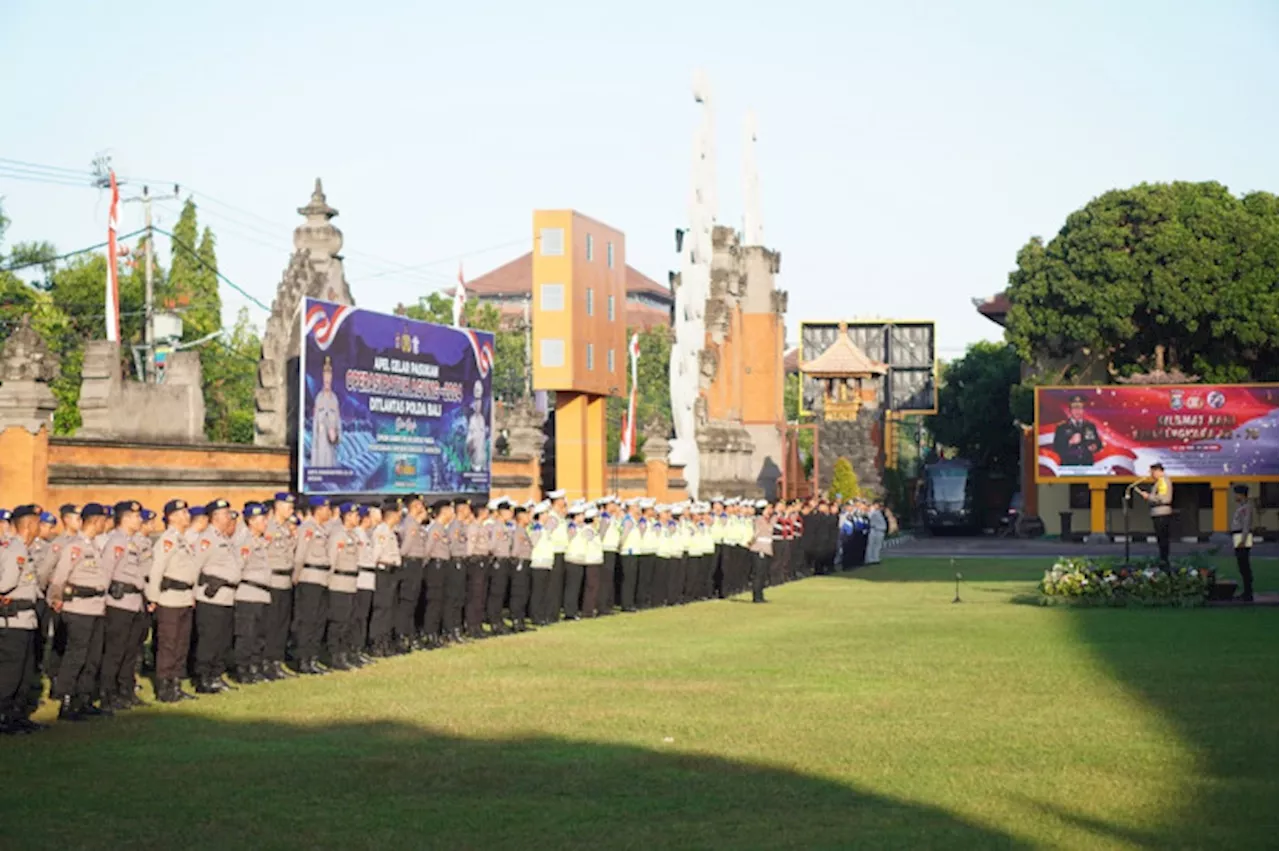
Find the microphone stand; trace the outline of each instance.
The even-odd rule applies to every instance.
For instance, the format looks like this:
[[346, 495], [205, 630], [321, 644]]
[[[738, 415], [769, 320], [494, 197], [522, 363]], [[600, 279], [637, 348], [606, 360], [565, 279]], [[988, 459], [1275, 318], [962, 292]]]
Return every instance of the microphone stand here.
[[1131, 543], [1130, 520], [1130, 512], [1132, 501], [1132, 493], [1144, 479], [1140, 479], [1133, 482], [1126, 488], [1124, 496], [1124, 536], [1125, 540], [1124, 561], [1124, 567], [1131, 567], [1130, 554]]

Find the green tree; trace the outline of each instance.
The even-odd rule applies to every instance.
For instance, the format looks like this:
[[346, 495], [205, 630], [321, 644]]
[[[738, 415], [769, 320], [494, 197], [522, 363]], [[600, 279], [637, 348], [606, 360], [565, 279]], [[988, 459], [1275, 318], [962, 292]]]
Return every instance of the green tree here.
[[1277, 380], [1278, 266], [1280, 231], [1277, 196], [1262, 191], [1237, 198], [1219, 183], [1181, 183], [1147, 184], [1106, 193], [1070, 215], [1057, 235], [1046, 245], [1037, 236], [1021, 249], [1009, 278], [1007, 339], [1045, 382], [1106, 382], [1116, 376], [1151, 370], [1156, 346], [1165, 346], [1170, 363], [1207, 381]]
[[232, 329], [220, 337], [199, 346], [203, 379], [205, 407], [205, 434], [210, 441], [225, 443], [252, 443], [254, 438], [256, 371], [261, 352], [261, 340], [250, 322], [247, 308], [242, 308]]
[[[492, 382], [494, 397], [509, 402], [525, 396], [527, 367], [525, 334], [522, 330], [501, 328], [501, 313], [494, 305], [470, 298], [465, 304], [463, 312], [463, 325], [495, 334], [494, 368]], [[397, 306], [396, 313], [411, 319], [445, 325], [452, 325], [453, 299], [441, 292], [433, 292], [419, 299], [418, 304]]]
[[[671, 418], [669, 369], [672, 338], [671, 330], [665, 326], [656, 326], [639, 333], [640, 353], [637, 369], [637, 422], [636, 433], [638, 446], [633, 448], [631, 460], [642, 460], [643, 429], [647, 423], [656, 418], [669, 422]], [[630, 389], [630, 355], [628, 351], [621, 355], [619, 365], [626, 373], [623, 397], [609, 399], [607, 405], [607, 461], [612, 464], [618, 458], [621, 435], [621, 424], [628, 408]], [[628, 346], [634, 330], [630, 328], [627, 333]]]
[[857, 477], [849, 460], [844, 457], [839, 457], [834, 464], [832, 482], [827, 493], [828, 499], [846, 499], [857, 498], [860, 494]]
[[938, 414], [930, 418], [929, 427], [935, 440], [956, 450], [960, 456], [984, 467], [990, 472], [1016, 478], [1019, 467], [1019, 436], [1011, 406], [1011, 392], [1020, 382], [1021, 361], [1016, 351], [1008, 344], [980, 342], [970, 346], [964, 356], [945, 366], [942, 370]]

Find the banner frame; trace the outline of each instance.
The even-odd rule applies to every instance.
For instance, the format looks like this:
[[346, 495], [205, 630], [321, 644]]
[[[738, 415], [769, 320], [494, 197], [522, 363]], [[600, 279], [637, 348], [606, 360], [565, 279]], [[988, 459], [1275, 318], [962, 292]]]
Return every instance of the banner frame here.
[[[1079, 385], [1037, 385], [1033, 387], [1034, 411], [1032, 433], [1038, 442], [1041, 425], [1041, 390], [1086, 392], [1094, 388], [1131, 387], [1169, 389], [1202, 389], [1215, 386], [1242, 388], [1258, 388], [1280, 390], [1280, 384], [1268, 382], [1245, 382], [1241, 383], [1187, 383], [1148, 385], [1101, 385], [1097, 384]], [[1034, 484], [1039, 485], [1049, 485], [1094, 484], [1096, 489], [1103, 482], [1101, 489], [1110, 484], [1128, 485], [1135, 482], [1147, 480], [1147, 476], [1134, 475], [1080, 476], [1047, 477], [1040, 474], [1039, 447], [1037, 442], [1030, 461], [1034, 466]], [[1220, 475], [1170, 476], [1171, 480], [1187, 484], [1208, 484], [1219, 488], [1231, 483], [1260, 483], [1277, 481], [1280, 476], [1270, 475]]]

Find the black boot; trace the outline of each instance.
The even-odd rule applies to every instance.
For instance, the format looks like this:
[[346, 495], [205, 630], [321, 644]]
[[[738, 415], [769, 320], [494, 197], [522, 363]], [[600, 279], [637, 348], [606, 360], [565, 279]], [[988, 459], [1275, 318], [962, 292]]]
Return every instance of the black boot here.
[[134, 689], [127, 694], [122, 696], [125, 701], [129, 704], [130, 708], [135, 707], [144, 707], [148, 705], [148, 703], [142, 699], [137, 690], [137, 687], [135, 683]]
[[157, 702], [166, 703], [175, 703], [179, 701], [173, 686], [173, 681], [169, 680], [157, 680], [155, 689]]
[[468, 642], [461, 628], [455, 628], [451, 633], [451, 637], [454, 643], [460, 644]]
[[195, 694], [183, 690], [181, 679], [170, 679], [171, 693], [180, 701], [187, 701], [199, 699]]
[[80, 703], [78, 699], [68, 695], [64, 695], [61, 699], [58, 720], [67, 721], [84, 721], [86, 719], [80, 711]]
[[262, 682], [273, 682], [282, 679], [283, 675], [279, 673], [275, 663], [269, 661], [263, 663], [259, 671]]
[[91, 698], [83, 698], [81, 703], [80, 710], [81, 714], [91, 718], [98, 717], [112, 717], [114, 713], [111, 708], [110, 703], [110, 695], [104, 693], [100, 698], [98, 705], [96, 706]]

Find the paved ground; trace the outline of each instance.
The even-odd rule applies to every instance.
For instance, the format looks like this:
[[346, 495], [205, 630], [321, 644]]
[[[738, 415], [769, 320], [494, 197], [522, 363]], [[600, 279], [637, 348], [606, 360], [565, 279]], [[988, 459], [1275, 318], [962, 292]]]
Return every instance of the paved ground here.
[[[1124, 545], [1112, 543], [1087, 544], [1048, 539], [1018, 540], [991, 536], [953, 537], [913, 537], [909, 534], [905, 539], [886, 548], [884, 558], [912, 557], [996, 558], [1015, 557], [1041, 557], [1049, 559], [1059, 556], [1093, 555], [1124, 557]], [[1199, 551], [1211, 551], [1217, 548], [1220, 555], [1231, 555], [1230, 545], [1178, 543], [1172, 545], [1173, 556]], [[1254, 547], [1254, 558], [1275, 559], [1280, 553], [1276, 543], [1264, 543]], [[1155, 544], [1133, 543], [1130, 548], [1132, 556], [1153, 556], [1158, 553]]]

